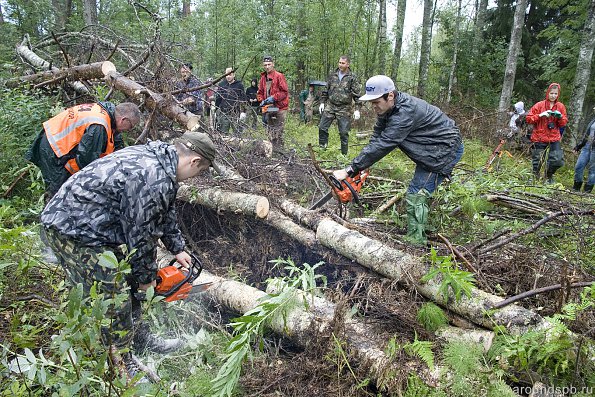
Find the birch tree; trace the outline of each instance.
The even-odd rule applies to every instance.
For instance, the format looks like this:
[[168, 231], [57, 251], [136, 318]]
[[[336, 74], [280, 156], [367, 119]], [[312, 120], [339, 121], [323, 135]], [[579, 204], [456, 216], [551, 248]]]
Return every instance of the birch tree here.
[[92, 25], [97, 25], [98, 21], [97, 10], [97, 4], [96, 0], [82, 0], [83, 6], [83, 15], [84, 21], [87, 26]]
[[569, 120], [570, 124], [569, 126], [571, 134], [571, 146], [574, 146], [576, 142], [583, 115], [582, 111], [585, 97], [591, 74], [591, 68], [594, 48], [595, 46], [595, 0], [591, 0], [590, 3], [587, 16], [585, 23], [580, 46], [574, 83], [569, 104], [569, 111], [570, 115]]
[[51, 0], [52, 6], [54, 13], [54, 27], [57, 32], [61, 32], [65, 30], [66, 24], [71, 15], [72, 11], [72, 0]]
[[453, 41], [454, 41], [453, 56], [451, 65], [447, 95], [447, 104], [451, 104], [450, 103], [452, 96], [452, 92], [456, 77], [457, 59], [458, 52], [459, 46], [459, 28], [461, 17], [462, 0], [458, 0], [457, 14], [456, 19], [455, 25], [455, 29]]
[[378, 71], [383, 74], [386, 73], [386, 55], [385, 51], [387, 40], [387, 30], [386, 7], [386, 0], [380, 0], [377, 43], [378, 61]]
[[503, 85], [499, 104], [498, 108], [499, 112], [505, 112], [510, 104], [514, 86], [517, 65], [518, 55], [520, 51], [520, 48], [525, 15], [528, 0], [518, 0], [515, 11], [510, 41], [506, 63]]
[[395, 38], [395, 42], [392, 61], [391, 68], [391, 78], [396, 82], [398, 78], [398, 72], [400, 64], [403, 38], [404, 22], [407, 0], [398, 0], [397, 8], [397, 12], [396, 23], [394, 29]]
[[429, 67], [431, 48], [432, 15], [433, 4], [431, 0], [424, 0], [424, 10], [422, 26], [422, 34], [420, 54], [419, 71], [417, 90], [417, 96], [424, 99]]

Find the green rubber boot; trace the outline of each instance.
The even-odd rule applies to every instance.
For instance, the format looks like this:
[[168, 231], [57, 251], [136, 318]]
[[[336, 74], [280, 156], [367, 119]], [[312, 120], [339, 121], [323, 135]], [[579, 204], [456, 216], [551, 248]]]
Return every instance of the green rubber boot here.
[[428, 201], [430, 195], [427, 191], [423, 190], [415, 194], [408, 193], [405, 197], [406, 201], [407, 217], [408, 223], [406, 239], [417, 245], [425, 245], [427, 242], [427, 237], [425, 233], [425, 230], [428, 219], [429, 208]]

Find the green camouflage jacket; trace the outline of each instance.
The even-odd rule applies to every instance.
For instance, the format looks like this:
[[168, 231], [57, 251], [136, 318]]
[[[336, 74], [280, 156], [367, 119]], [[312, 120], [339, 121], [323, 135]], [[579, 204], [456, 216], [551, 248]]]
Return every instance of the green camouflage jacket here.
[[156, 140], [145, 145], [132, 146], [95, 161], [68, 179], [42, 212], [41, 221], [46, 228], [52, 228], [63, 236], [74, 240], [83, 245], [99, 247], [113, 247], [125, 244], [130, 251], [136, 249], [130, 261], [134, 281], [145, 284], [155, 280], [157, 268], [155, 260], [157, 239], [161, 239], [166, 248], [175, 255], [183, 251], [185, 244], [178, 226], [174, 203], [178, 188], [176, 177], [178, 157], [175, 147]]
[[347, 110], [351, 109], [352, 101], [360, 108], [362, 104], [357, 100], [361, 95], [361, 86], [356, 76], [348, 69], [342, 80], [339, 80], [339, 68], [329, 75], [327, 79], [327, 86], [321, 95], [321, 101], [324, 102], [328, 107], [329, 105], [338, 110]]

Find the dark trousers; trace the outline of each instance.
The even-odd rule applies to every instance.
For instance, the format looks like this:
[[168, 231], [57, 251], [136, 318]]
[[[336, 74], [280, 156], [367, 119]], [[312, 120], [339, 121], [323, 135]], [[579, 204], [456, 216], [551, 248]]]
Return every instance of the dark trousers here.
[[532, 165], [533, 173], [538, 175], [545, 162], [546, 175], [549, 179], [558, 169], [564, 165], [563, 154], [561, 147], [560, 141], [547, 143], [537, 142], [533, 143], [532, 156]]

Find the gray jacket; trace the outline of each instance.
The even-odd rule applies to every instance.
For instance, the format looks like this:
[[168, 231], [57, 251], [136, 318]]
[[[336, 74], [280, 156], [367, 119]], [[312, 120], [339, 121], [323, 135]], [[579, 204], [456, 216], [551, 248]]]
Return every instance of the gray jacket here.
[[369, 142], [352, 162], [351, 166], [356, 172], [367, 168], [381, 159], [397, 147], [414, 162], [428, 171], [444, 175], [450, 175], [457, 150], [462, 145], [462, 138], [459, 130], [454, 121], [447, 116], [439, 109], [423, 100], [402, 92], [397, 92], [394, 107], [378, 118], [374, 127], [374, 133]]
[[174, 203], [178, 188], [176, 177], [178, 157], [175, 147], [156, 140], [143, 146], [131, 146], [95, 161], [68, 179], [42, 212], [41, 221], [45, 227], [54, 229], [62, 235], [88, 246], [103, 247], [114, 247], [125, 243], [129, 250], [137, 249], [130, 261], [132, 269], [132, 276], [135, 281], [145, 284], [155, 280], [157, 268], [155, 260], [157, 239], [160, 239], [171, 253], [177, 254], [183, 251], [185, 244], [178, 227]]

